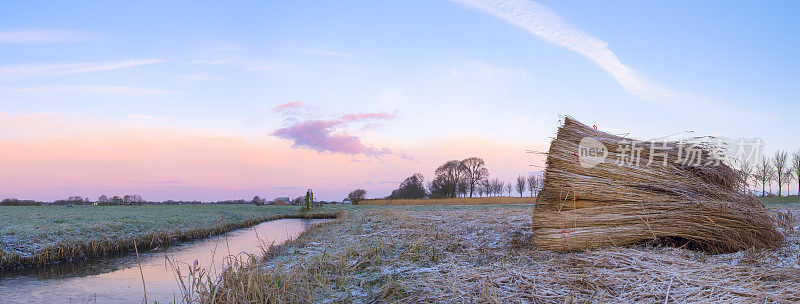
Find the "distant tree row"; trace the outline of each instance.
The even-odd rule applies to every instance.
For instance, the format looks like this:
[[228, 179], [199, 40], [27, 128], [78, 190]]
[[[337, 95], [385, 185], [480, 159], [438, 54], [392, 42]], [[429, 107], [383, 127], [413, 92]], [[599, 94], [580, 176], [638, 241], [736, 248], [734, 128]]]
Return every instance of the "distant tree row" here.
[[71, 196], [66, 199], [62, 199], [53, 201], [51, 205], [88, 205], [93, 203], [89, 198], [85, 198], [80, 196]]
[[23, 200], [12, 198], [7, 198], [0, 201], [0, 206], [39, 206], [43, 204], [43, 202], [36, 201], [34, 200]]
[[[273, 204], [276, 202], [272, 201], [268, 201], [266, 198], [262, 198], [258, 196], [255, 196], [249, 203], [257, 205], [262, 205]], [[290, 203], [295, 205], [299, 205], [304, 203], [304, 198], [303, 196], [299, 196], [286, 203]]]
[[77, 196], [71, 196], [65, 199], [61, 199], [50, 202], [42, 202], [31, 200], [21, 200], [13, 198], [8, 198], [0, 201], [0, 206], [27, 206], [50, 205], [89, 205], [95, 203], [95, 202], [103, 204], [116, 204], [120, 205], [125, 204], [141, 204], [146, 202], [137, 193], [132, 195], [126, 195], [122, 197], [116, 196], [109, 198], [105, 195], [98, 197], [97, 201], [93, 201], [87, 197]]
[[762, 156], [754, 166], [750, 163], [745, 161], [739, 164], [739, 169], [742, 175], [744, 183], [743, 190], [749, 193], [758, 191], [750, 188], [750, 181], [752, 181], [756, 189], [760, 188], [760, 196], [771, 196], [773, 192], [773, 183], [777, 183], [777, 196], [782, 196], [784, 185], [785, 185], [787, 197], [789, 195], [790, 187], [792, 181], [798, 181], [798, 193], [800, 193], [800, 151], [793, 153], [790, 158], [788, 152], [780, 150], [774, 153], [771, 157], [766, 156]]
[[447, 162], [436, 169], [434, 178], [429, 185], [430, 197], [443, 197], [447, 198], [456, 197], [473, 197], [481, 182], [487, 179], [489, 174], [488, 170], [483, 159], [476, 157], [471, 157], [460, 161], [458, 160], [452, 160]]
[[267, 204], [267, 202], [266, 198], [262, 198], [258, 196], [254, 196], [254, 198], [249, 202], [255, 205], [263, 205]]
[[[140, 195], [136, 194], [125, 195], [121, 197], [119, 196], [112, 196], [110, 199], [107, 195], [103, 194], [98, 197], [97, 202], [101, 204], [127, 205], [141, 205], [145, 202]], [[71, 200], [74, 197], [70, 197]], [[85, 200], [88, 201], [88, 199]]]
[[535, 175], [525, 176], [519, 176], [515, 182], [506, 183], [497, 178], [489, 179], [489, 172], [483, 159], [476, 157], [472, 157], [462, 160], [451, 160], [438, 167], [435, 171], [434, 179], [425, 186], [423, 174], [417, 173], [407, 178], [386, 198], [393, 199], [446, 198], [484, 196], [511, 196], [514, 189], [522, 197], [526, 192], [535, 197], [542, 185], [541, 178]]
[[393, 199], [416, 199], [425, 198], [427, 194], [424, 183], [424, 177], [419, 173], [415, 173], [415, 174], [405, 179], [401, 184], [398, 189], [392, 191], [392, 193], [386, 198]]
[[[53, 205], [90, 205], [96, 203], [100, 205], [141, 205], [145, 204], [152, 205], [198, 205], [205, 204], [209, 205], [232, 204], [251, 204], [262, 205], [274, 203], [256, 195], [252, 200], [239, 199], [231, 200], [224, 200], [207, 202], [195, 200], [189, 201], [179, 200], [151, 201], [147, 201], [137, 194], [110, 197], [101, 194], [95, 202], [86, 197], [78, 196], [71, 196], [65, 199], [61, 199], [50, 202], [46, 202], [31, 200], [22, 200], [14, 198], [7, 198], [0, 201], [0, 206], [30, 206]], [[293, 203], [302, 204], [304, 197], [301, 196], [291, 201]]]

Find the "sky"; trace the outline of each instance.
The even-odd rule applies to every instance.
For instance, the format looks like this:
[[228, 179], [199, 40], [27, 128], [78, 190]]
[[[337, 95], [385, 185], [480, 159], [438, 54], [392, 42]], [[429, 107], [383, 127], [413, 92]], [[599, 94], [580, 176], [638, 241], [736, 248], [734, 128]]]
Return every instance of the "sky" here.
[[368, 197], [385, 197], [405, 178], [419, 171], [430, 181], [436, 168], [448, 160], [479, 156], [485, 160], [491, 176], [508, 181], [543, 170], [544, 157], [527, 151], [545, 151], [564, 114], [606, 131], [646, 140], [691, 130], [691, 134], [763, 139], [763, 153], [800, 150], [796, 134], [800, 56], [800, 3], [793, 1], [516, 1], [431, 0], [421, 1], [175, 1], [98, 2], [0, 1], [0, 197], [53, 200], [75, 195], [91, 197], [137, 193], [149, 200], [215, 200], [302, 195], [310, 187], [321, 200], [341, 200], [351, 189], [366, 188]]

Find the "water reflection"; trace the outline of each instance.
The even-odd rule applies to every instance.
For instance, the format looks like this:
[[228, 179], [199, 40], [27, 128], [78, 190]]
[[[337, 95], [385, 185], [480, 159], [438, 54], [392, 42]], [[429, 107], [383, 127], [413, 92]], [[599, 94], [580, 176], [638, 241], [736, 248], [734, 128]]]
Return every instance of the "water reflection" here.
[[[135, 254], [129, 253], [92, 261], [54, 264], [43, 268], [0, 274], [0, 302], [5, 303], [95, 303], [122, 303], [142, 302], [143, 296], [141, 276]], [[262, 254], [262, 246], [277, 245], [295, 237], [314, 224], [327, 220], [282, 219], [263, 223], [253, 227], [230, 232], [224, 235], [140, 253], [142, 271], [146, 284], [148, 301], [166, 303], [181, 298], [174, 273], [166, 258], [177, 261], [185, 274], [187, 265], [196, 261], [202, 267], [220, 270], [225, 266], [224, 258], [228, 255]]]

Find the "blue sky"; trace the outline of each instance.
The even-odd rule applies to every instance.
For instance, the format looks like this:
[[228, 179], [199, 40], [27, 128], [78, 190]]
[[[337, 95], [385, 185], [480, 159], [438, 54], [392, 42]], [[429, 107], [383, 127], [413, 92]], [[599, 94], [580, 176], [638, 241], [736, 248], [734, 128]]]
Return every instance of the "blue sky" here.
[[[767, 154], [775, 149], [800, 150], [794, 131], [798, 126], [795, 110], [800, 67], [798, 2], [773, 2], [515, 1], [504, 4], [468, 0], [452, 1], [176, 2], [0, 2], [0, 115], [9, 123], [0, 123], [2, 145], [14, 145], [21, 141], [90, 138], [97, 144], [131, 130], [158, 130], [153, 134], [176, 132], [210, 138], [231, 138], [267, 149], [283, 149], [279, 161], [295, 152], [304, 156], [292, 181], [271, 180], [240, 187], [233, 182], [223, 191], [204, 190], [198, 199], [217, 199], [223, 196], [278, 195], [288, 187], [317, 187], [331, 200], [360, 185], [376, 196], [386, 195], [399, 180], [418, 171], [429, 177], [436, 166], [450, 159], [490, 153], [487, 142], [512, 152], [485, 157], [494, 161], [495, 176], [508, 180], [537, 169], [526, 165], [542, 163], [523, 151], [545, 147], [557, 128], [559, 114], [567, 114], [603, 129], [647, 139], [693, 129], [695, 134], [764, 138]], [[382, 113], [392, 117], [336, 124], [330, 131], [348, 134], [367, 147], [391, 149], [391, 157], [315, 150], [272, 135], [274, 131], [300, 120], [335, 118], [354, 113]], [[91, 197], [103, 191], [141, 191], [155, 199], [176, 199], [200, 189], [214, 189], [212, 182], [189, 179], [180, 172], [165, 172], [164, 180], [181, 181], [176, 185], [135, 188], [127, 180], [95, 187], [90, 183], [105, 177], [99, 172], [83, 172], [87, 180], [72, 182], [53, 180], [53, 187], [40, 196], [28, 186], [41, 178], [30, 174], [8, 192], [47, 200], [69, 195], [70, 186]], [[313, 171], [329, 162], [341, 162], [365, 170], [361, 179], [354, 177], [338, 185]], [[22, 123], [31, 115], [58, 115], [53, 124], [38, 126]], [[309, 105], [302, 113], [280, 113], [274, 107], [293, 101]], [[292, 170], [270, 163], [263, 171]], [[36, 170], [40, 167], [19, 165], [14, 170]], [[104, 156], [108, 151], [91, 150], [86, 153]], [[226, 171], [243, 171], [225, 164]]]

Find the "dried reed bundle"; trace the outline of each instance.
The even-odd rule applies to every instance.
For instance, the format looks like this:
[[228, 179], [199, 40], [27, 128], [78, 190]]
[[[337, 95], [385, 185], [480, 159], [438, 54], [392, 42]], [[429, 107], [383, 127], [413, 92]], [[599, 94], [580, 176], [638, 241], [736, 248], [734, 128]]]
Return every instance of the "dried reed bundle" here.
[[[760, 248], [772, 246], [783, 239], [762, 203], [742, 191], [743, 179], [741, 172], [730, 167], [723, 162], [686, 162], [687, 145], [679, 142], [640, 142], [599, 131], [567, 117], [550, 146], [547, 158], [543, 189], [534, 210], [533, 223], [534, 233], [533, 244], [540, 248], [559, 251], [571, 251], [608, 246], [628, 245], [650, 240], [668, 240], [691, 245], [703, 250], [714, 253], [735, 251], [752, 247]], [[586, 137], [595, 139], [607, 149], [607, 158], [593, 167], [581, 166], [579, 155], [579, 144]], [[717, 147], [708, 142], [698, 141], [690, 148], [700, 160], [713, 160]], [[639, 162], [635, 161], [632, 146], [646, 147], [635, 152]]]

